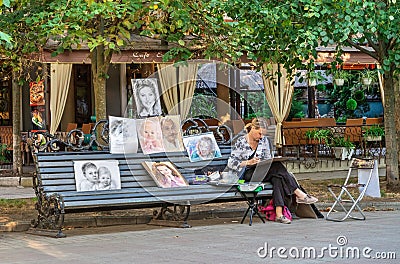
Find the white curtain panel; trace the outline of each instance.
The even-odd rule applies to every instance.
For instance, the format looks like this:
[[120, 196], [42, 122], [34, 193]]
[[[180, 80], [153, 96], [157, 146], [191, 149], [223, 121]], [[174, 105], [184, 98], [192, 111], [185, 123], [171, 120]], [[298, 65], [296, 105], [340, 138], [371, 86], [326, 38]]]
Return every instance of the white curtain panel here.
[[281, 76], [280, 79], [280, 87], [278, 87], [278, 64], [264, 64], [262, 67], [262, 75], [265, 91], [266, 98], [272, 112], [276, 121], [276, 127], [275, 134], [274, 143], [276, 147], [281, 148], [284, 142], [283, 141], [281, 130], [282, 126], [282, 122], [286, 119], [290, 111], [291, 106], [291, 102], [294, 89], [292, 78], [294, 76], [287, 76], [286, 70], [282, 67], [280, 67]]
[[185, 119], [189, 112], [191, 105], [194, 93], [196, 87], [196, 83], [198, 68], [198, 64], [189, 62], [187, 65], [183, 65], [179, 67], [179, 82], [180, 94], [179, 92], [180, 100], [180, 113], [182, 120]]
[[162, 91], [162, 97], [165, 105], [169, 114], [174, 115], [178, 114], [178, 107], [174, 107], [179, 103], [178, 99], [177, 80], [176, 68], [171, 64], [157, 64], [159, 77]]
[[71, 76], [72, 68], [72, 64], [61, 64], [55, 63], [57, 64], [51, 64], [51, 73], [50, 102], [50, 108], [51, 120], [50, 133], [53, 134], [55, 133], [61, 121], [63, 114], [70, 85]]

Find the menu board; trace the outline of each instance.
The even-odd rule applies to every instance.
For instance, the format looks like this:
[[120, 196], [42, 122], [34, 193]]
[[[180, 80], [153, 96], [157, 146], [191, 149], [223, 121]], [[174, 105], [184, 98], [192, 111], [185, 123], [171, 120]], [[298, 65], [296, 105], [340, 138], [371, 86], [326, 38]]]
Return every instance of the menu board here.
[[46, 122], [45, 118], [46, 116], [45, 99], [45, 95], [44, 82], [45, 81], [42, 80], [38, 81], [30, 82], [30, 100], [31, 114], [32, 130], [33, 132], [38, 131], [45, 131], [46, 129]]

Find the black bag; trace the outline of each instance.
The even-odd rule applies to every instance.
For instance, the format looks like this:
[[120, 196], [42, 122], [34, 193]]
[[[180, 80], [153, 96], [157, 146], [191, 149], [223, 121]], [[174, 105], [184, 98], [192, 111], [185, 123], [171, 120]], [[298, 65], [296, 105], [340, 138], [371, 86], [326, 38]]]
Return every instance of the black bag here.
[[238, 176], [240, 180], [245, 180], [245, 182], [249, 182], [251, 179], [254, 172], [255, 166], [251, 167], [244, 167], [240, 172], [239, 170]]

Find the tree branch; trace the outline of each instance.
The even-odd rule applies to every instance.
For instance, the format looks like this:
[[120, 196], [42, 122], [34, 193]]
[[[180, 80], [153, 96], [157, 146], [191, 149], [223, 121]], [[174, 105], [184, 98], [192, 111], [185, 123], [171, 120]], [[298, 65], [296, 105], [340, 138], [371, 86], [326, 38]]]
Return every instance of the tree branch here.
[[366, 49], [358, 44], [357, 44], [350, 39], [349, 38], [345, 41], [348, 43], [352, 46], [360, 50], [361, 52], [365, 53], [375, 59], [379, 61], [379, 58], [376, 53], [376, 51], [374, 48], [375, 52], [372, 52]]
[[397, 38], [391, 38], [389, 41], [388, 48], [386, 49], [390, 50], [394, 49], [395, 44], [396, 46]]

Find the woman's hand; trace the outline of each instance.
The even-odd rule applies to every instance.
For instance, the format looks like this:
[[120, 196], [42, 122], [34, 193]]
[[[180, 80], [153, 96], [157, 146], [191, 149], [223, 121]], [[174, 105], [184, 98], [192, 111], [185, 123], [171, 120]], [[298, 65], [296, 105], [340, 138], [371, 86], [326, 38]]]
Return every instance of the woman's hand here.
[[244, 160], [241, 164], [241, 165], [246, 166], [252, 166], [257, 164], [260, 160], [260, 159], [256, 157], [249, 160], [245, 161]]

